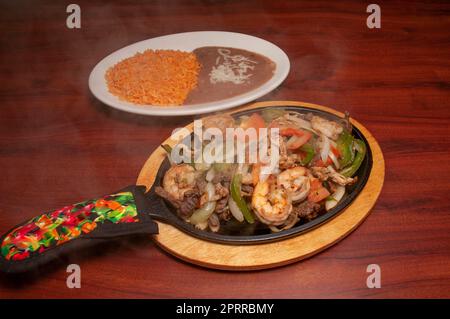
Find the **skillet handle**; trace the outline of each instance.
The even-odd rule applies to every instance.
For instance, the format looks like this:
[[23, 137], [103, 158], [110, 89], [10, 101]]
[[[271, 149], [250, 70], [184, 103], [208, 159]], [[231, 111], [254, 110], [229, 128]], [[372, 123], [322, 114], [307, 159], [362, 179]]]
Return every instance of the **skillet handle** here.
[[149, 215], [149, 204], [144, 194], [146, 187], [133, 185], [112, 194], [89, 200], [44, 213], [16, 226], [0, 237], [0, 271], [7, 273], [19, 273], [32, 270], [64, 254], [89, 247], [121, 236], [141, 234], [158, 234], [158, 226]]

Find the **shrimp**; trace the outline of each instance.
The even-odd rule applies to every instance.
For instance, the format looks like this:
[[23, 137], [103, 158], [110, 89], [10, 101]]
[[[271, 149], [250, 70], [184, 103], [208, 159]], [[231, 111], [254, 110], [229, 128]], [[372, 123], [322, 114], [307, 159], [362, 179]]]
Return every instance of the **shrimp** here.
[[259, 220], [265, 224], [276, 226], [284, 224], [288, 218], [292, 210], [292, 203], [288, 193], [283, 187], [278, 187], [276, 183], [274, 183], [272, 178], [269, 178], [264, 181], [259, 181], [254, 190], [252, 197], [252, 207]]
[[316, 131], [324, 135], [333, 140], [337, 140], [339, 134], [343, 132], [343, 126], [333, 121], [330, 121], [318, 116], [312, 116], [311, 123], [312, 128]]
[[291, 193], [292, 201], [301, 201], [305, 199], [309, 193], [310, 189], [310, 180], [308, 176], [306, 176], [307, 170], [303, 167], [295, 167], [290, 169], [285, 170], [278, 175], [278, 184]]
[[165, 191], [171, 195], [174, 199], [179, 200], [183, 200], [185, 193], [189, 191], [193, 190], [196, 184], [196, 180], [195, 169], [191, 166], [187, 164], [173, 165], [166, 173], [163, 180], [163, 187]]

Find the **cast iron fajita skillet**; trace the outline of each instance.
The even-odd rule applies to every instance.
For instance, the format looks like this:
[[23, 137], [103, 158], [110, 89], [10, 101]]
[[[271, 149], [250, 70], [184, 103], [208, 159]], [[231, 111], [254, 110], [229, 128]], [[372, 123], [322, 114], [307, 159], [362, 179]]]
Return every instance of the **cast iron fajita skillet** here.
[[[214, 233], [197, 229], [193, 225], [186, 222], [178, 216], [173, 208], [163, 199], [155, 193], [155, 186], [161, 186], [164, 175], [170, 166], [168, 159], [164, 160], [159, 169], [154, 182], [151, 188], [147, 193], [147, 197], [152, 206], [151, 212], [149, 214], [153, 219], [162, 221], [172, 225], [185, 232], [200, 239], [221, 243], [230, 244], [255, 244], [271, 242], [284, 239], [304, 233], [312, 229], [317, 227], [336, 216], [346, 208], [357, 196], [364, 187], [369, 177], [372, 166], [372, 156], [369, 144], [361, 132], [353, 126], [352, 135], [364, 141], [367, 147], [366, 155], [360, 167], [355, 175], [359, 178], [355, 184], [346, 187], [346, 194], [342, 200], [331, 210], [306, 223], [301, 224], [297, 223], [293, 228], [276, 233], [272, 233], [268, 227], [260, 224], [256, 220], [255, 225], [246, 224], [245, 227], [233, 225], [227, 228], [223, 223], [218, 233]], [[283, 109], [289, 111], [301, 113], [311, 113], [332, 120], [343, 120], [335, 115], [324, 111], [303, 107], [277, 106], [279, 107], [268, 107], [274, 109]], [[269, 108], [257, 108], [231, 114], [235, 117], [246, 115], [261, 111]]]
[[[160, 186], [165, 173], [170, 166], [168, 159], [164, 160], [158, 169], [154, 183], [146, 194], [144, 186], [129, 186], [116, 193], [48, 212], [16, 226], [1, 237], [0, 271], [15, 273], [30, 270], [64, 254], [121, 236], [136, 234], [158, 234], [158, 225], [153, 220], [161, 221], [174, 226], [186, 233], [200, 239], [224, 244], [239, 245], [268, 243], [299, 235], [315, 228], [338, 215], [353, 201], [365, 186], [372, 168], [372, 154], [367, 140], [357, 128], [353, 127], [352, 135], [364, 141], [367, 147], [366, 155], [357, 173], [357, 182], [347, 188], [345, 197], [331, 210], [306, 223], [298, 224], [291, 229], [272, 234], [266, 225], [256, 222], [252, 224], [241, 224], [231, 221], [221, 225], [219, 233], [214, 233], [200, 230], [180, 218], [170, 204], [155, 193], [156, 186]], [[262, 111], [269, 108], [286, 110], [301, 113], [310, 113], [334, 120], [342, 120], [337, 116], [327, 112], [306, 107], [274, 106], [263, 108], [257, 108], [231, 114], [236, 117]]]

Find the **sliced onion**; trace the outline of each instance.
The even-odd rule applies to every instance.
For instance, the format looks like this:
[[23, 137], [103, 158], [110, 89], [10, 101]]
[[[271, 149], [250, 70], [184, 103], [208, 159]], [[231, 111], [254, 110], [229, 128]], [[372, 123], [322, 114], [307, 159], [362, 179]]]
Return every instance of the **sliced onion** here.
[[317, 135], [319, 135], [319, 133], [313, 129], [310, 122], [296, 116], [292, 116], [288, 115], [288, 119], [294, 122], [298, 125], [298, 127], [309, 131]]
[[322, 134], [321, 136], [322, 142], [322, 148], [320, 153], [322, 161], [325, 163], [327, 162], [330, 151], [330, 141], [326, 136]]
[[244, 222], [244, 218], [243, 214], [239, 208], [236, 203], [232, 198], [230, 195], [228, 202], [228, 204], [230, 211], [234, 217], [234, 218], [240, 222]]
[[345, 186], [338, 185], [336, 188], [336, 191], [331, 195], [332, 199], [328, 199], [325, 203], [325, 207], [327, 211], [331, 210], [333, 208], [340, 202], [343, 197], [345, 193]]
[[195, 227], [200, 230], [205, 230], [208, 226], [208, 222], [200, 222], [202, 223], [195, 224]]
[[[338, 159], [334, 153], [330, 150], [329, 156], [333, 162], [337, 170], [338, 168], [339, 170], [340, 166]], [[330, 144], [334, 149], [338, 149], [337, 144], [335, 141], [331, 140], [330, 139]]]
[[194, 212], [190, 218], [190, 223], [196, 225], [203, 223], [207, 221], [214, 211], [216, 206], [216, 201], [209, 201], [203, 206], [195, 211]]
[[283, 230], [278, 228], [278, 227], [271, 225], [269, 225], [270, 230], [274, 233], [278, 233], [279, 232]]
[[211, 201], [215, 194], [215, 189], [214, 185], [210, 182], [208, 182], [205, 189], [207, 193], [207, 200], [210, 201]]
[[338, 160], [333, 152], [329, 152], [329, 156], [333, 162], [337, 170], [338, 168], [339, 170], [340, 166], [339, 161]]
[[286, 143], [287, 144], [285, 144], [288, 149], [290, 149], [290, 146], [295, 143], [297, 142], [298, 138], [298, 137], [294, 135], [290, 137]]
[[211, 201], [215, 194], [215, 189], [213, 184], [209, 182], [208, 182], [206, 186], [207, 198], [208, 202], [205, 204], [199, 209], [195, 210], [191, 217], [190, 218], [190, 223], [195, 225], [206, 222], [211, 215], [214, 211], [216, 206], [216, 201]]

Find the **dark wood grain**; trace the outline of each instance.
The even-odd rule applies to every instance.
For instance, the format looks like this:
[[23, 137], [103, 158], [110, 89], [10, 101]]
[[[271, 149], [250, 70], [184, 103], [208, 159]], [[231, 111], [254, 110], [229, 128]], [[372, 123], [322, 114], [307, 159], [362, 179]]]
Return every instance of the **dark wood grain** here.
[[[80, 263], [82, 271], [82, 289], [67, 289], [65, 266], [42, 271], [37, 278], [0, 281], [0, 298], [47, 297], [287, 297], [291, 298], [312, 297], [450, 297], [450, 153], [450, 58], [450, 4], [445, 2], [378, 2], [382, 10], [382, 29], [372, 31], [366, 27], [366, 3], [358, 1], [212, 1], [117, 1], [113, 2], [77, 0], [82, 9], [82, 29], [70, 30], [65, 27], [65, 1], [3, 1], [0, 10], [0, 165], [2, 172], [0, 187], [0, 232], [42, 211], [112, 191], [133, 183], [146, 158], [174, 128], [188, 123], [192, 118], [159, 118], [131, 115], [106, 107], [91, 96], [87, 86], [88, 73], [101, 58], [115, 50], [134, 42], [160, 35], [197, 30], [225, 30], [246, 33], [264, 38], [282, 47], [291, 58], [291, 73], [281, 87], [259, 100], [298, 100], [329, 106], [341, 111], [347, 110], [370, 130], [380, 143], [386, 159], [386, 176], [384, 189], [371, 215], [355, 232], [339, 244], [308, 260], [278, 269], [246, 273], [233, 273], [207, 270], [184, 263], [158, 249], [150, 240], [139, 238], [103, 249], [102, 253], [60, 261]], [[380, 264], [382, 272], [382, 289], [366, 288], [366, 266], [372, 263]]]

